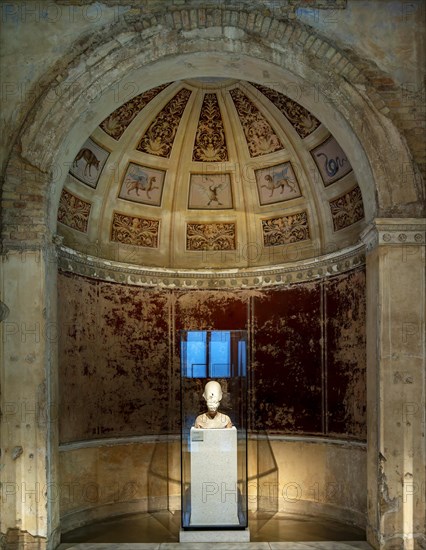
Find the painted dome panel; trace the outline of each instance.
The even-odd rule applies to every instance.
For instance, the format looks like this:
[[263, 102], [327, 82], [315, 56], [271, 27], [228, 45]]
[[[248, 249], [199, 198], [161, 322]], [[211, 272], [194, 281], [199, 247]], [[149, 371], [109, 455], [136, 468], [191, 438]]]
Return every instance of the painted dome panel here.
[[306, 109], [280, 92], [271, 88], [255, 83], [250, 83], [260, 91], [282, 112], [292, 125], [301, 138], [305, 138], [315, 131], [320, 125], [320, 121], [315, 117]]
[[203, 162], [221, 162], [228, 161], [228, 154], [226, 144], [225, 133], [220, 109], [216, 94], [212, 93], [206, 93], [204, 97], [197, 128], [192, 160]]
[[316, 257], [356, 244], [365, 223], [363, 201], [354, 170], [345, 151], [320, 120], [305, 108], [283, 94], [263, 85], [241, 81], [210, 78], [165, 83], [142, 93], [115, 109], [81, 144], [70, 169], [61, 198], [58, 214], [58, 231], [69, 247], [107, 259], [148, 267], [184, 270], [257, 268]]
[[129, 125], [144, 107], [170, 84], [167, 83], [149, 90], [131, 99], [111, 113], [105, 120], [101, 122], [100, 127], [110, 136], [115, 140], [119, 140]]
[[176, 94], [158, 114], [143, 136], [136, 150], [166, 158], [170, 157], [176, 133], [182, 117], [185, 108], [191, 94], [190, 90], [184, 88]]
[[247, 142], [251, 157], [268, 154], [283, 149], [283, 145], [270, 124], [250, 99], [239, 89], [235, 87], [230, 93], [236, 108]]

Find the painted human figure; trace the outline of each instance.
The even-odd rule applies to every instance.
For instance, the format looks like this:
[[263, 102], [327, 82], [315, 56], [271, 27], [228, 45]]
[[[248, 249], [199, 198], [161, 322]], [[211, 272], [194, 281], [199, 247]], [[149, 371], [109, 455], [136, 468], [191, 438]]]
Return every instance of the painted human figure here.
[[225, 414], [218, 412], [218, 408], [222, 397], [222, 390], [220, 384], [215, 381], [210, 381], [206, 383], [203, 395], [207, 405], [208, 411], [198, 416], [195, 421], [195, 428], [214, 429], [231, 428], [232, 424], [231, 419]]

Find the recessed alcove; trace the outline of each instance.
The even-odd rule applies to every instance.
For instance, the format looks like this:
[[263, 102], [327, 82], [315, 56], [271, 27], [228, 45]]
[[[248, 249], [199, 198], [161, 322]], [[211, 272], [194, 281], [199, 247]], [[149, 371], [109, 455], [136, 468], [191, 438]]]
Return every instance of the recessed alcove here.
[[364, 204], [352, 150], [346, 153], [322, 121], [273, 86], [231, 78], [209, 77], [170, 81], [150, 89], [118, 106], [80, 143], [64, 184], [58, 210], [59, 256], [58, 290], [60, 337], [59, 346], [60, 438], [61, 526], [64, 533], [94, 522], [129, 514], [169, 511], [177, 514], [180, 507], [180, 390], [179, 330], [247, 330], [249, 335], [248, 448], [249, 511], [254, 514], [326, 518], [364, 529], [366, 521], [366, 363], [364, 250], [358, 239], [372, 213], [369, 201]]
[[3, 9], [1, 72], [5, 81], [1, 192], [1, 391], [0, 538], [7, 548], [53, 550], [79, 526], [87, 533], [107, 525], [141, 529], [179, 515], [179, 329], [244, 329], [250, 335], [249, 440], [250, 519], [253, 536], [274, 520], [277, 528], [266, 540], [286, 540], [292, 517], [314, 530], [325, 520], [367, 533], [356, 548], [422, 548], [425, 542], [424, 348], [424, 93], [423, 2], [324, 0], [286, 2], [239, 0], [118, 1], [60, 0], [49, 3], [7, 2]]
[[92, 522], [125, 514], [166, 510], [177, 512], [180, 507], [180, 466], [179, 329], [248, 329], [250, 337], [249, 444], [248, 464], [249, 508], [251, 512], [293, 514], [327, 518], [364, 528], [366, 499], [365, 274], [362, 265], [345, 272], [315, 280], [289, 284], [277, 284], [272, 288], [205, 289], [153, 287], [113, 282], [61, 270], [58, 278], [61, 336], [59, 349], [61, 398], [60, 437], [61, 517], [64, 532]]

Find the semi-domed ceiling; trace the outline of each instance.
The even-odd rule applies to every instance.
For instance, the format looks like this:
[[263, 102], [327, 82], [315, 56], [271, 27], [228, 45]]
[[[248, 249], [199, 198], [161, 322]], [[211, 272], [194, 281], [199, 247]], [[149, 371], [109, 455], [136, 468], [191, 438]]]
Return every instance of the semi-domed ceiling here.
[[324, 125], [304, 108], [275, 89], [243, 81], [208, 78], [167, 83], [140, 94], [113, 111], [81, 146], [70, 169], [61, 197], [58, 213], [58, 231], [67, 246], [98, 257], [146, 266], [182, 269], [227, 268], [274, 265], [323, 255], [346, 247], [356, 242], [365, 222], [361, 192], [346, 154]]

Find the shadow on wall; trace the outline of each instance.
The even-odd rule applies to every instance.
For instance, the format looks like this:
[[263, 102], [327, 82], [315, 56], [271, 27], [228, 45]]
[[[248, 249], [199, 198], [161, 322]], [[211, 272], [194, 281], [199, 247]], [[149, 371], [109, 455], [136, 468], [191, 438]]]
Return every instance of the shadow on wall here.
[[[181, 508], [180, 437], [170, 436], [166, 440], [157, 442], [152, 453], [147, 474], [147, 512], [154, 512], [168, 510], [173, 513]], [[248, 496], [249, 510], [260, 512], [266, 522], [279, 511], [279, 474], [278, 465], [266, 432], [259, 432], [254, 440], [250, 436], [248, 448]]]
[[266, 523], [279, 511], [278, 492], [279, 474], [278, 469], [278, 465], [276, 461], [268, 438], [266, 432], [258, 432], [256, 440], [252, 440], [249, 446], [248, 469], [249, 510], [260, 512], [258, 518], [259, 524], [259, 528]]
[[148, 512], [154, 512], [164, 510], [168, 510], [173, 512], [180, 508], [180, 454], [179, 450], [180, 446], [180, 440], [174, 436], [171, 441], [159, 442], [155, 444], [148, 470], [148, 482], [147, 486], [148, 508]]

